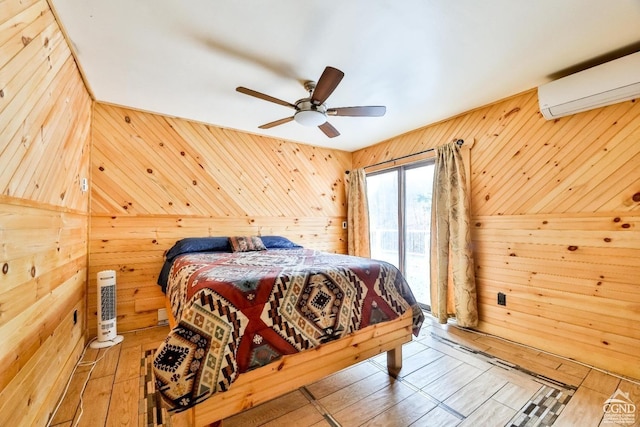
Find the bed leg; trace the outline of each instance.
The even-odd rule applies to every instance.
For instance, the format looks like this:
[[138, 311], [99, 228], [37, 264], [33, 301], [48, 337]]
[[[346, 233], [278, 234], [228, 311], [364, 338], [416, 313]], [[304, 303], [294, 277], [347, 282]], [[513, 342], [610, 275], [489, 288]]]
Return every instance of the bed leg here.
[[387, 351], [387, 365], [388, 371], [391, 376], [396, 376], [402, 368], [402, 346], [399, 346], [391, 350]]

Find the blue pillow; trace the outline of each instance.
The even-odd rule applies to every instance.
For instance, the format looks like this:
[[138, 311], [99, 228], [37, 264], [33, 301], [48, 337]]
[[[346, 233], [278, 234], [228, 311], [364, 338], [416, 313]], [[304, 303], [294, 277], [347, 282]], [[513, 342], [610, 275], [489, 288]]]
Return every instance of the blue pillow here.
[[294, 243], [288, 239], [284, 237], [280, 236], [260, 236], [261, 239], [264, 245], [267, 249], [280, 249], [299, 248], [303, 247]]
[[194, 252], [228, 252], [231, 250], [228, 239], [227, 237], [199, 237], [195, 238], [185, 238], [178, 241], [175, 244], [166, 254], [166, 259], [171, 260], [177, 256], [182, 254]]

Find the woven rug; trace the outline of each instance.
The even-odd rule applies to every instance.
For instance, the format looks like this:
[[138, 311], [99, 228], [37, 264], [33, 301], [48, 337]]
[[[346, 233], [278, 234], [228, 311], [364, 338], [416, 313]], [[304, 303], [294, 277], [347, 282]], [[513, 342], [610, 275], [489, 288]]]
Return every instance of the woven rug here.
[[140, 426], [155, 427], [171, 427], [171, 419], [167, 411], [162, 404], [160, 394], [155, 388], [155, 382], [153, 376], [153, 361], [155, 349], [151, 350], [147, 350], [141, 361], [140, 395], [139, 412], [141, 421]]

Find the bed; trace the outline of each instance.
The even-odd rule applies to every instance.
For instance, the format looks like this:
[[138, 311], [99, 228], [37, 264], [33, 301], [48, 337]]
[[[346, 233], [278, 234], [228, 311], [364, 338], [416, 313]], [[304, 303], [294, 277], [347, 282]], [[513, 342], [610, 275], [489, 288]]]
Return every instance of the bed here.
[[408, 285], [398, 270], [390, 264], [363, 258], [327, 253], [301, 247], [280, 236], [183, 238], [168, 251], [158, 282], [166, 294], [172, 329], [154, 357], [154, 371], [156, 388], [171, 411], [189, 411], [193, 426], [210, 424], [300, 387], [374, 355], [387, 351], [387, 365], [392, 374], [397, 373], [402, 363], [401, 346], [420, 330], [423, 316]]

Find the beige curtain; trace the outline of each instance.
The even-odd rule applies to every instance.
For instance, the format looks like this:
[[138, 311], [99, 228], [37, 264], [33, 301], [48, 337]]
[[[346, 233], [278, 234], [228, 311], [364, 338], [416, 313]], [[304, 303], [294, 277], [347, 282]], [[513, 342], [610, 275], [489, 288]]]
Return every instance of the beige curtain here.
[[470, 233], [470, 216], [465, 171], [459, 146], [453, 142], [436, 148], [436, 159], [433, 192], [431, 233], [431, 303], [432, 315], [438, 318], [440, 323], [446, 323], [449, 317], [456, 316], [458, 326], [473, 327], [478, 325], [477, 299]]
[[369, 219], [366, 186], [366, 176], [363, 168], [352, 170], [347, 177], [347, 187], [346, 185], [347, 201], [348, 251], [349, 255], [364, 257], [370, 258]]

